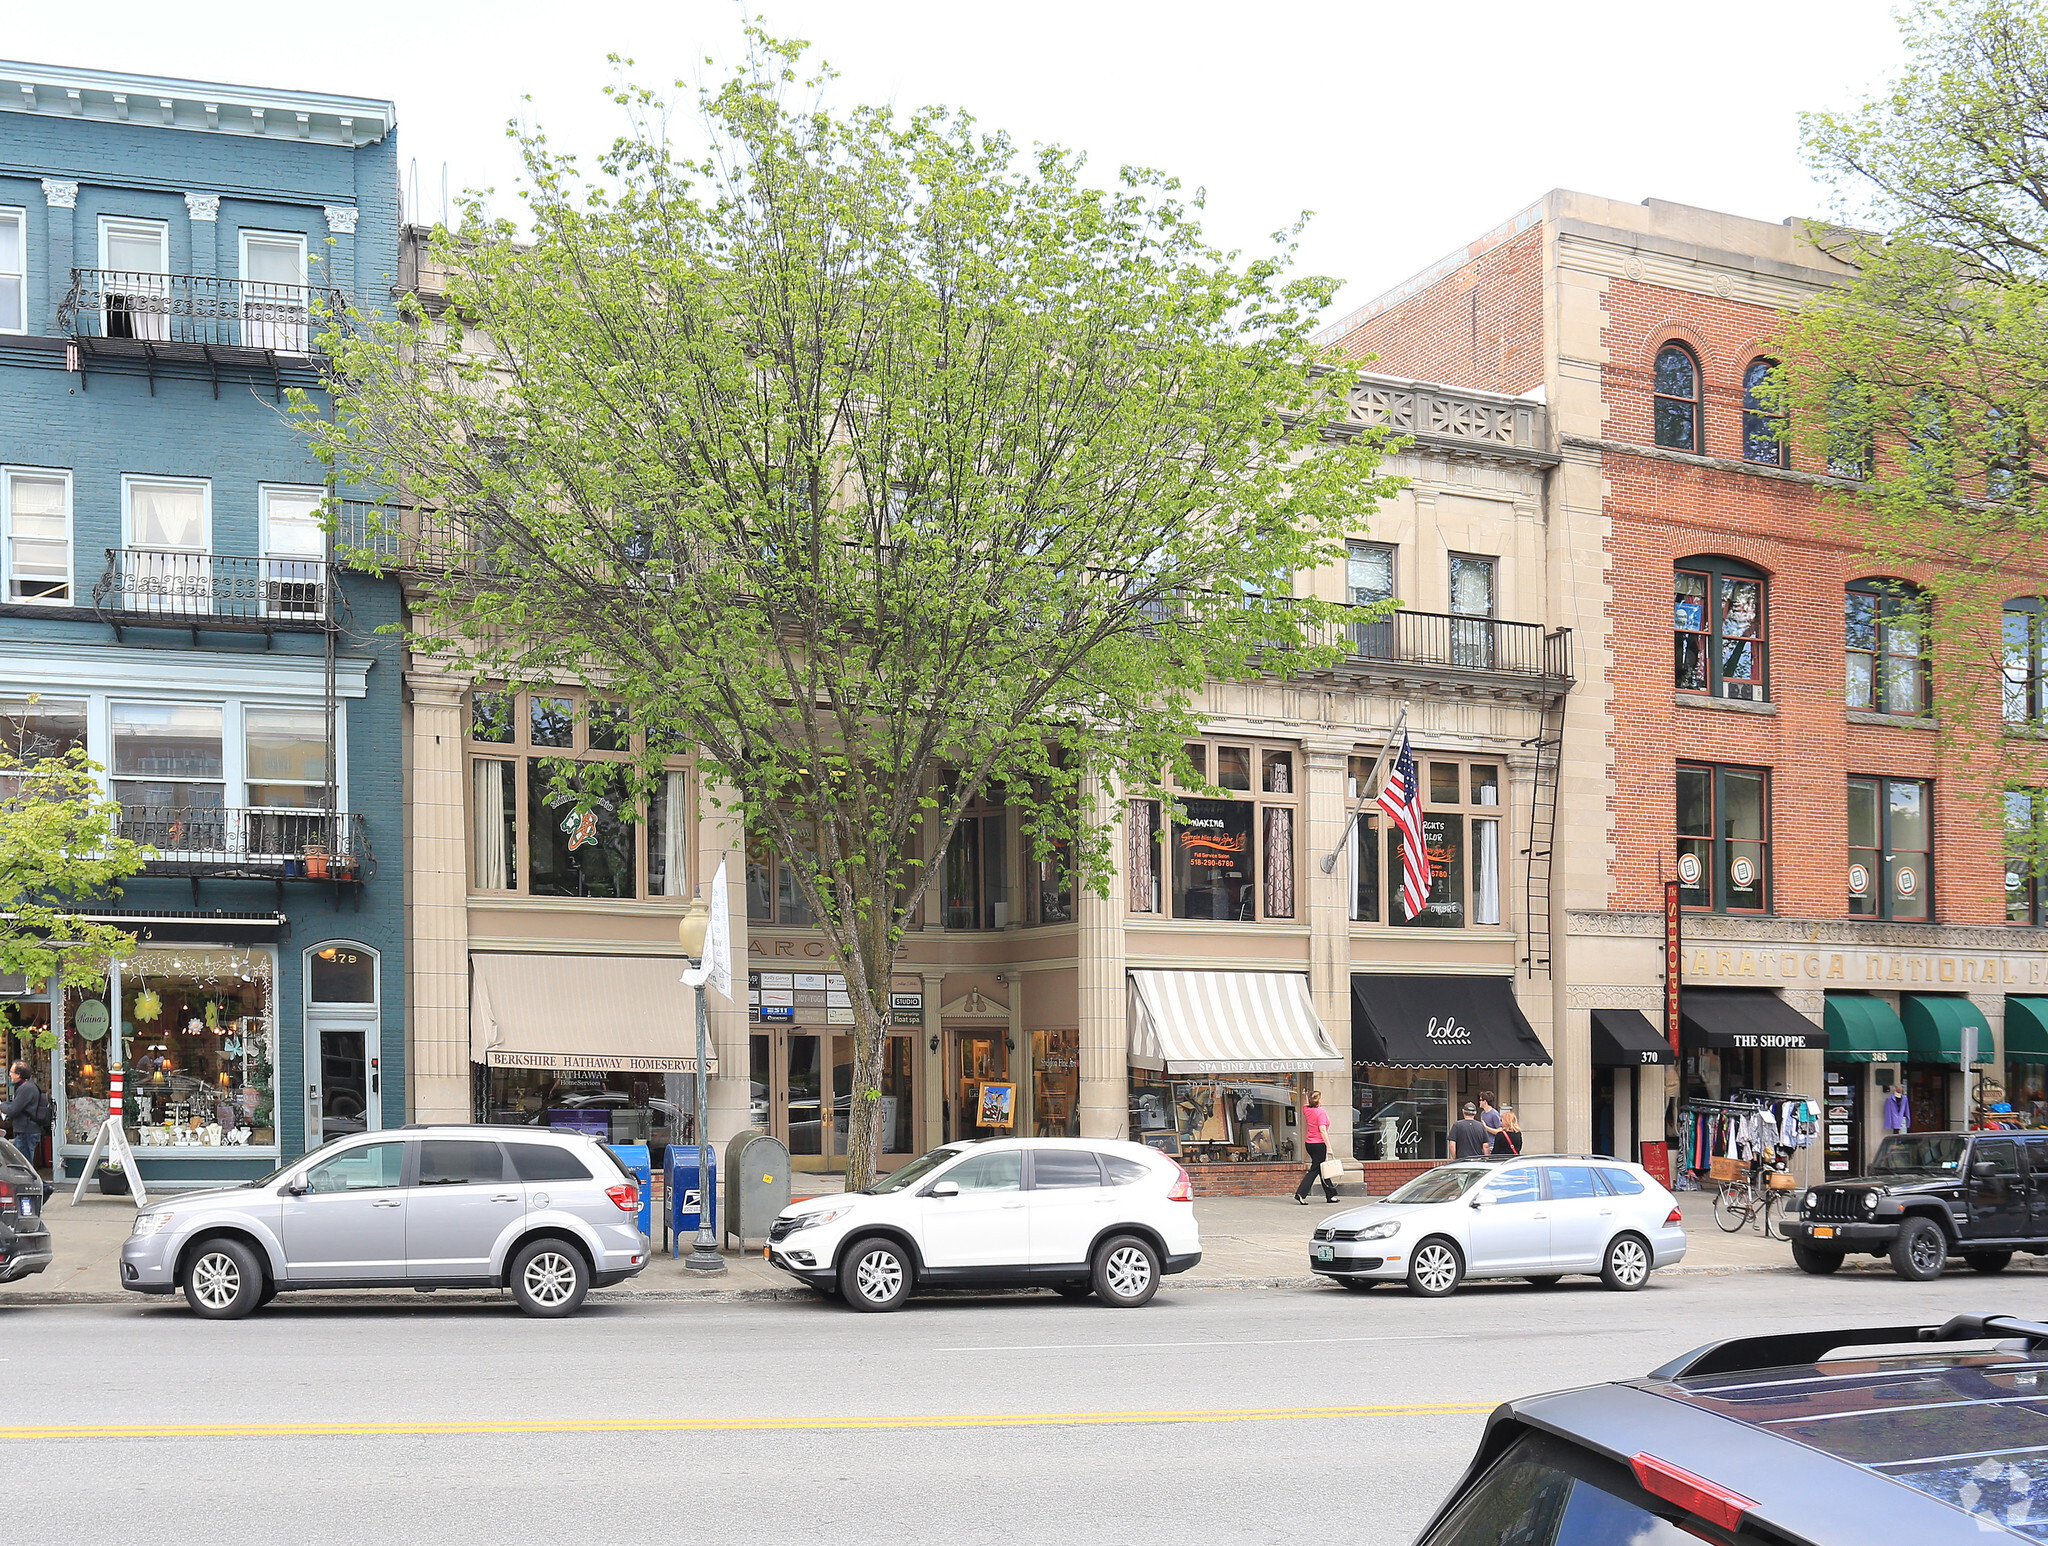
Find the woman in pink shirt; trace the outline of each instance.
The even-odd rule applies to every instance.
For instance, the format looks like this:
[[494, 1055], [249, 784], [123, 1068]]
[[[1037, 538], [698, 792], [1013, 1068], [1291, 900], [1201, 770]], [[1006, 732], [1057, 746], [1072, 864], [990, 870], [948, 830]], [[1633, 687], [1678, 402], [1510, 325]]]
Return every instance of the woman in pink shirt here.
[[1317, 1181], [1321, 1181], [1327, 1202], [1334, 1203], [1337, 1199], [1335, 1188], [1320, 1172], [1328, 1154], [1327, 1136], [1330, 1124], [1329, 1114], [1320, 1106], [1320, 1092], [1312, 1092], [1303, 1113], [1305, 1149], [1309, 1157], [1309, 1165], [1300, 1182], [1294, 1197], [1298, 1204], [1306, 1206], [1310, 1190]]

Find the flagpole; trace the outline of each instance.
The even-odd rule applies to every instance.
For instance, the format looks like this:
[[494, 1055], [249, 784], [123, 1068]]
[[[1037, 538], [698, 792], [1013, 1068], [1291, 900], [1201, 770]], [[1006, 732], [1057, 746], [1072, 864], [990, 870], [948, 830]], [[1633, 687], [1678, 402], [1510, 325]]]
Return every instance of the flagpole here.
[[1402, 735], [1408, 716], [1408, 706], [1404, 704], [1400, 710], [1398, 716], [1349, 817], [1338, 843], [1321, 861], [1321, 871], [1326, 874], [1332, 873], [1339, 857], [1345, 852], [1356, 824], [1366, 812], [1372, 788], [1392, 751], [1394, 741]]

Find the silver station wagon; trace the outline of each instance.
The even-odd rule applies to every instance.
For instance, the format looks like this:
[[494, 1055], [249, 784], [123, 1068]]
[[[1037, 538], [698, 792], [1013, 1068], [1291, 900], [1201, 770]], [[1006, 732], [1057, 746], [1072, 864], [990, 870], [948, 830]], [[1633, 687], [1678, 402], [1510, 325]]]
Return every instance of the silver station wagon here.
[[347, 1288], [492, 1288], [508, 1290], [526, 1314], [554, 1318], [574, 1313], [591, 1287], [615, 1284], [644, 1270], [649, 1247], [638, 1226], [639, 1183], [600, 1142], [586, 1135], [517, 1128], [453, 1125], [354, 1135], [322, 1146], [262, 1179], [226, 1189], [175, 1196], [141, 1210], [122, 1252], [121, 1281], [126, 1290], [161, 1296], [181, 1291], [196, 1314], [217, 1320], [244, 1317], [282, 1291]]

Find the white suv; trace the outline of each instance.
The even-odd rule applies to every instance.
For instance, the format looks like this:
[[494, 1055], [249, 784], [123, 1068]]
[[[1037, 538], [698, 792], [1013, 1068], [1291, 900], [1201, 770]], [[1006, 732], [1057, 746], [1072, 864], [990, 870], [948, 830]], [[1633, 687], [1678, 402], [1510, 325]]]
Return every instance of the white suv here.
[[1188, 1175], [1175, 1160], [1135, 1143], [1041, 1138], [952, 1144], [929, 1152], [862, 1192], [810, 1199], [785, 1209], [770, 1228], [767, 1255], [772, 1264], [863, 1311], [893, 1310], [917, 1287], [1046, 1286], [1072, 1298], [1093, 1292], [1107, 1304], [1132, 1308], [1150, 1301], [1162, 1275], [1184, 1272], [1199, 1263], [1201, 1252]]

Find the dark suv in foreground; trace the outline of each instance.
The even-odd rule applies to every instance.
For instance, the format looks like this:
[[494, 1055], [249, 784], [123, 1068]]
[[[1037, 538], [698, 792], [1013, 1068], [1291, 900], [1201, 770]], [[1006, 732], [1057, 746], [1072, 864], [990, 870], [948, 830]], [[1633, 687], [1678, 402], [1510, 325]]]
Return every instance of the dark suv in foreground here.
[[1950, 1256], [1959, 1256], [1979, 1273], [2003, 1271], [2016, 1251], [2048, 1255], [2048, 1133], [1898, 1133], [1884, 1140], [1866, 1176], [1816, 1187], [1803, 1193], [1798, 1216], [1783, 1221], [1797, 1265], [1810, 1274], [1833, 1273], [1849, 1253], [1888, 1256], [1897, 1274], [1917, 1282], [1938, 1278]]
[[1497, 1410], [1464, 1479], [1419, 1539], [1423, 1546], [1694, 1546], [1703, 1541], [1746, 1546], [1958, 1546], [1997, 1538], [2048, 1543], [2048, 1497], [2033, 1497], [2048, 1430], [2048, 1324], [1972, 1315], [1934, 1327], [1896, 1326], [1747, 1338], [1707, 1345], [1641, 1379], [1513, 1401]]

